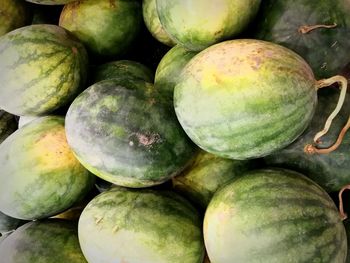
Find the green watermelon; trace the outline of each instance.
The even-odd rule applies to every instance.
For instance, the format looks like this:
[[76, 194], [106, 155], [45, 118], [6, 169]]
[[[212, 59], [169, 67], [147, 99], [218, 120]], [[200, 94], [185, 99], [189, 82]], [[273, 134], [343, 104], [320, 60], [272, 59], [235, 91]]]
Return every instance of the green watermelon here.
[[155, 77], [154, 87], [161, 93], [172, 100], [173, 98], [174, 90], [177, 81], [181, 72], [185, 66], [191, 59], [193, 57], [198, 53], [196, 52], [188, 50], [177, 44], [176, 46], [169, 50], [160, 61], [156, 70]]
[[141, 79], [151, 83], [153, 83], [154, 75], [152, 71], [149, 68], [138, 62], [129, 60], [118, 60], [120, 61], [115, 61], [100, 65], [94, 68], [92, 74], [92, 82], [95, 83], [104, 80], [115, 78], [128, 77]]
[[[266, 164], [273, 166], [279, 166], [300, 171], [309, 177], [329, 192], [338, 191], [345, 185], [350, 184], [350, 157], [349, 153], [350, 143], [350, 134], [346, 134], [340, 147], [335, 151], [328, 154], [312, 155], [305, 153], [304, 148], [313, 138], [316, 133], [323, 128], [324, 121], [335, 107], [336, 101], [339, 93], [333, 90], [332, 91], [320, 93], [319, 100], [315, 115], [308, 129], [292, 144], [285, 148], [265, 157]], [[327, 148], [336, 141], [339, 133], [349, 118], [350, 112], [350, 99], [347, 97], [343, 108], [339, 115], [334, 121], [332, 128], [327, 135], [320, 142], [319, 146]]]
[[17, 28], [19, 28], [29, 24], [32, 16], [32, 13], [30, 7], [24, 1], [20, 0], [1, 0], [0, 11], [0, 36], [1, 36]]
[[202, 238], [201, 221], [199, 214], [191, 204], [180, 196], [170, 191], [140, 190], [114, 188], [101, 194], [92, 200], [84, 210], [79, 220], [78, 231], [80, 245], [85, 256], [89, 263], [112, 263], [119, 262], [138, 263], [143, 262], [162, 263], [166, 262], [177, 263], [202, 263], [204, 255], [204, 246]]
[[191, 139], [199, 146], [205, 150], [219, 156], [240, 160], [265, 156], [288, 145], [299, 137], [309, 124], [314, 113], [317, 101], [317, 90], [338, 80], [343, 86], [342, 97], [346, 89], [346, 79], [340, 76], [317, 82], [310, 67], [302, 58], [292, 51], [279, 45], [263, 41], [248, 39], [242, 39], [223, 42], [210, 47], [196, 55], [186, 66], [182, 72], [175, 88], [174, 99], [175, 111], [182, 126]]
[[320, 262], [327, 263], [344, 263], [347, 255], [347, 239], [345, 230], [334, 202], [322, 188], [312, 181], [301, 174], [287, 170], [271, 170], [267, 169], [249, 172], [227, 185], [215, 194], [206, 211], [204, 222], [204, 236], [206, 248], [211, 261], [217, 263], [248, 262], [290, 262], [299, 263], [303, 262], [312, 263]]
[[211, 45], [236, 36], [243, 31], [255, 16], [259, 8], [261, 0], [216, 0], [218, 1], [206, 0], [199, 1], [193, 0], [156, 0], [157, 4], [157, 10], [161, 24], [173, 40], [191, 50], [198, 51], [202, 50]]
[[67, 103], [79, 92], [79, 88], [84, 84], [86, 76], [87, 64], [87, 55], [83, 45], [76, 41], [66, 30], [54, 25], [30, 25], [32, 26], [23, 27], [10, 32], [0, 38], [0, 107], [7, 111], [16, 115], [41, 115], [52, 111], [62, 106]]
[[45, 117], [35, 120], [18, 130], [5, 140], [0, 146], [0, 165], [1, 169], [0, 178], [0, 211], [12, 217], [29, 220], [33, 219], [44, 218], [57, 214], [67, 209], [77, 201], [81, 199], [92, 187], [94, 182], [94, 177], [77, 161], [67, 143], [64, 126], [64, 117], [50, 116], [52, 117]]
[[60, 262], [79, 263], [87, 263], [80, 249], [76, 225], [70, 222], [63, 220], [47, 220], [43, 221], [37, 221], [28, 223], [19, 228], [2, 242], [0, 245], [1, 262], [12, 263], [56, 263]]
[[60, 5], [67, 4], [78, 0], [26, 0], [26, 1], [38, 4], [47, 5]]
[[15, 116], [0, 109], [0, 144], [9, 136], [14, 132], [16, 131], [18, 126]]
[[95, 55], [108, 57], [121, 55], [126, 51], [139, 34], [142, 24], [142, 15], [141, 4], [136, 0], [130, 0], [126, 1], [120, 0], [82, 0], [65, 5], [60, 17], [59, 25], [71, 31], [78, 39], [82, 41], [90, 52]]
[[243, 173], [253, 166], [253, 162], [247, 161], [240, 161], [221, 158], [206, 152], [201, 151], [196, 157], [193, 163], [183, 171], [180, 175], [173, 178], [172, 180], [174, 189], [178, 191], [195, 203], [199, 204], [202, 208], [206, 208], [215, 192], [221, 187], [233, 179], [240, 177], [242, 173]]
[[118, 185], [130, 187], [146, 187], [162, 183], [179, 173], [185, 167], [192, 157], [195, 150], [194, 146], [184, 133], [177, 121], [172, 107], [165, 103], [154, 89], [153, 85], [142, 80], [130, 79], [112, 79], [96, 83], [83, 92], [71, 105], [66, 116], [66, 131], [68, 142], [76, 156], [85, 167], [100, 178]]
[[[327, 78], [338, 73], [350, 60], [348, 53], [350, 49], [350, 2], [347, 0], [321, 0], [317, 1], [297, 0], [264, 0], [262, 4], [260, 15], [255, 24], [257, 28], [253, 36], [255, 38], [273, 42], [280, 44], [289, 48], [301, 55], [311, 66], [317, 78]], [[311, 31], [312, 27], [305, 31], [308, 27], [304, 26], [316, 26], [320, 26]]]
[[157, 0], [143, 0], [142, 3], [143, 18], [146, 26], [154, 38], [155, 38], [162, 43], [168, 46], [174, 46], [176, 43], [171, 39], [169, 35], [164, 29], [160, 22], [159, 17], [157, 12], [156, 1]]
[[346, 261], [344, 262], [349, 263], [350, 263], [350, 220], [349, 219], [347, 220], [344, 221], [345, 230], [346, 228], [347, 238], [348, 248]]

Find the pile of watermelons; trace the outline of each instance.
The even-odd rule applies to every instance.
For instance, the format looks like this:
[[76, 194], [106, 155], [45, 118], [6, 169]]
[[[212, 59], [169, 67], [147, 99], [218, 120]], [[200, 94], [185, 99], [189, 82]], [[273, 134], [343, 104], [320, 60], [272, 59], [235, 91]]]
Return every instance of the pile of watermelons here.
[[350, 234], [350, 225], [346, 218], [349, 204], [345, 190], [350, 186], [350, 99], [347, 95], [347, 78], [350, 74], [350, 0], [38, 0], [0, 0], [0, 263], [203, 263], [340, 263], [349, 262], [347, 239]]

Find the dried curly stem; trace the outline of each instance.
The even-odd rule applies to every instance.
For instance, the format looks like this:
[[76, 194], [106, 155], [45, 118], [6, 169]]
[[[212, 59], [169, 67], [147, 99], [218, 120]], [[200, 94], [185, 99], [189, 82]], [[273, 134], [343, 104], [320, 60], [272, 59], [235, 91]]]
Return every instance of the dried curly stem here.
[[343, 203], [342, 195], [345, 190], [350, 190], [350, 185], [347, 185], [343, 187], [340, 191], [338, 195], [339, 201], [339, 210], [341, 219], [343, 220], [347, 219], [347, 215], [344, 210]]
[[335, 23], [331, 25], [326, 25], [322, 24], [318, 25], [304, 25], [299, 27], [298, 32], [302, 34], [306, 34], [316, 29], [321, 28], [328, 28], [328, 29], [337, 27], [337, 24]]

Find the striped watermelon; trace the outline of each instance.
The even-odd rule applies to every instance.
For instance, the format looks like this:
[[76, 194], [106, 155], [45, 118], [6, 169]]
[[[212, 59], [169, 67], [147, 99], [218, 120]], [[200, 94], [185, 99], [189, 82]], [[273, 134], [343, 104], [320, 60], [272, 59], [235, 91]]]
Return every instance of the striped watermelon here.
[[[335, 107], [337, 98], [339, 95], [337, 90], [325, 91], [319, 94], [319, 102], [317, 106], [316, 112], [308, 128], [297, 140], [287, 147], [276, 152], [264, 158], [267, 164], [271, 166], [277, 166], [291, 169], [299, 171], [306, 175], [321, 186], [328, 192], [339, 191], [345, 185], [350, 184], [350, 156], [349, 152], [350, 146], [350, 133], [346, 134], [340, 146], [336, 151], [326, 154], [316, 154], [312, 155], [305, 153], [304, 148], [312, 140], [314, 135], [323, 128], [324, 121], [330, 114]], [[349, 118], [350, 112], [350, 98], [348, 97], [345, 101], [343, 109], [332, 124], [332, 128], [319, 144], [320, 147], [326, 148], [333, 144], [337, 139], [339, 133]]]
[[[262, 157], [286, 146], [295, 140], [305, 129], [309, 124], [314, 113], [317, 101], [317, 89], [334, 79], [317, 82], [310, 67], [300, 56], [288, 49], [272, 43], [249, 39], [242, 39], [223, 42], [206, 49], [191, 59], [183, 71], [175, 88], [174, 103], [177, 116], [182, 126], [191, 139], [199, 146], [207, 151], [220, 156], [235, 159], [244, 159]], [[334, 80], [346, 83], [345, 77], [337, 76]]]
[[115, 61], [100, 65], [96, 67], [92, 70], [92, 82], [95, 83], [104, 80], [115, 78], [121, 78], [126, 77], [142, 79], [148, 82], [153, 83], [154, 75], [152, 71], [147, 67], [139, 62], [128, 60], [118, 60], [120, 61]]
[[162, 263], [166, 262], [177, 263], [202, 263], [204, 256], [204, 247], [201, 228], [201, 219], [198, 213], [190, 203], [181, 197], [170, 191], [140, 190], [114, 188], [101, 194], [93, 199], [84, 210], [79, 220], [78, 231], [80, 245], [85, 256], [89, 263], [112, 263], [119, 262], [138, 263], [143, 262]]
[[236, 36], [243, 31], [255, 16], [259, 8], [261, 0], [218, 0], [214, 1], [210, 0], [156, 0], [157, 4], [157, 10], [161, 24], [165, 30], [176, 43], [182, 45], [188, 49], [196, 51], [200, 51], [211, 45]]
[[20, 116], [20, 117], [18, 121], [18, 128], [20, 128], [24, 126], [34, 120], [40, 118], [40, 116]]
[[172, 180], [174, 189], [190, 199], [195, 203], [200, 205], [202, 208], [206, 208], [215, 192], [221, 187], [230, 181], [241, 176], [244, 172], [253, 167], [253, 161], [240, 161], [221, 158], [206, 152], [201, 151], [196, 157], [193, 163], [183, 171], [180, 175], [173, 178]]
[[19, 228], [2, 242], [0, 245], [0, 253], [2, 262], [11, 263], [55, 263], [59, 262], [76, 263], [87, 263], [81, 251], [79, 244], [76, 224], [62, 220], [46, 220], [44, 221], [37, 221], [28, 223]]
[[17, 28], [22, 27], [30, 23], [32, 15], [30, 7], [24, 1], [20, 0], [1, 0], [0, 11], [0, 36], [1, 36]]
[[173, 46], [176, 44], [170, 37], [161, 24], [159, 18], [157, 11], [156, 4], [156, 0], [143, 0], [142, 3], [142, 8], [144, 21], [147, 28], [150, 32], [154, 38], [155, 38], [160, 42], [168, 46]]
[[197, 52], [190, 51], [177, 44], [176, 46], [169, 50], [164, 56], [159, 63], [156, 70], [155, 77], [154, 85], [157, 90], [161, 93], [168, 98], [172, 100], [173, 98], [174, 90], [177, 81], [181, 72], [186, 65]]
[[106, 57], [117, 56], [125, 53], [136, 38], [140, 32], [142, 24], [142, 10], [141, 5], [138, 0], [81, 0], [65, 5], [60, 17], [59, 25], [73, 33], [77, 38], [83, 42], [91, 54], [97, 55], [98, 58], [102, 56]]
[[232, 182], [215, 194], [206, 211], [204, 222], [204, 238], [209, 257], [212, 262], [219, 263], [246, 262], [276, 262], [314, 263], [318, 262], [329, 263], [344, 263], [347, 255], [347, 239], [344, 226], [334, 203], [325, 191], [315, 183], [301, 174], [287, 170], [270, 170], [266, 169], [249, 172], [240, 178]]
[[4, 111], [0, 109], [0, 144], [10, 135], [15, 131], [16, 131], [18, 125], [16, 120], [15, 116]]
[[52, 111], [62, 106], [67, 103], [79, 92], [79, 88], [84, 84], [86, 76], [87, 62], [87, 55], [83, 45], [76, 41], [66, 30], [54, 25], [30, 25], [32, 26], [23, 27], [10, 32], [0, 38], [0, 107], [7, 111], [16, 115], [41, 115]]
[[96, 83], [83, 92], [71, 105], [66, 116], [66, 131], [68, 142], [76, 156], [85, 167], [100, 178], [118, 185], [130, 187], [145, 187], [160, 184], [179, 173], [187, 164], [193, 156], [195, 150], [194, 146], [183, 131], [177, 120], [172, 108], [167, 102], [163, 102], [162, 98], [154, 89], [153, 85], [142, 80], [124, 78], [124, 80], [116, 79], [107, 80]]
[[67, 143], [64, 126], [64, 118], [53, 116], [40, 118], [30, 123], [18, 130], [5, 140], [0, 146], [0, 165], [1, 169], [0, 178], [0, 211], [12, 217], [29, 220], [33, 219], [44, 218], [57, 214], [67, 209], [86, 194], [93, 187], [94, 177], [77, 161]]

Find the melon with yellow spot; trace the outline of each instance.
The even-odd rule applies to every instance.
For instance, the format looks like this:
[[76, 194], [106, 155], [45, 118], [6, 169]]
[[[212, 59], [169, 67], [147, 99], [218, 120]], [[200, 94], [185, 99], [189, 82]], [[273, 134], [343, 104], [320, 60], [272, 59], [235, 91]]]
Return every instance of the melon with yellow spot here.
[[0, 147], [0, 165], [2, 169], [0, 176], [0, 210], [8, 215], [17, 218], [30, 220], [49, 217], [67, 209], [84, 196], [92, 187], [94, 182], [94, 178], [77, 160], [67, 143], [64, 128], [64, 118], [54, 116], [40, 118], [28, 124], [14, 133], [3, 142]]

